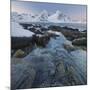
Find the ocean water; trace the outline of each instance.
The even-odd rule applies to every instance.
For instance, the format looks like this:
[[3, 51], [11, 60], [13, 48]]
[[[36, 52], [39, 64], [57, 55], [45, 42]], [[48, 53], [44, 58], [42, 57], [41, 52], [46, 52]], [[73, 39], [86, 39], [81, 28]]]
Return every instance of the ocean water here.
[[77, 23], [40, 23], [45, 26], [46, 25], [50, 26], [48, 25], [54, 25], [62, 27], [66, 27], [64, 26], [75, 29], [79, 29], [79, 31], [82, 31], [87, 30], [87, 24]]
[[74, 23], [61, 23], [60, 26], [67, 26], [75, 29], [79, 29], [79, 31], [82, 31], [87, 30], [87, 24]]
[[36, 22], [32, 23], [33, 22], [29, 23], [26, 22], [26, 23], [25, 23], [24, 21], [25, 25], [27, 23], [28, 24], [39, 24], [43, 26], [47, 26], [47, 27], [51, 25], [59, 26], [62, 27], [66, 27], [64, 26], [75, 29], [79, 29], [79, 31], [82, 31], [87, 30], [87, 24], [85, 23], [48, 23], [44, 22], [46, 23], [42, 22], [44, 23], [40, 22]]

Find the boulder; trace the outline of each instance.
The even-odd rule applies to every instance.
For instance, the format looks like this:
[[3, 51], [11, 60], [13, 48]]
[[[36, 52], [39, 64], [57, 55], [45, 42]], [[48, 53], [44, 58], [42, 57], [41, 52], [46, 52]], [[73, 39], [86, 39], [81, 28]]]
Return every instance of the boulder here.
[[24, 57], [25, 56], [25, 52], [20, 49], [18, 50], [17, 50], [13, 56], [13, 57], [20, 58]]
[[33, 42], [32, 37], [11, 37], [11, 48], [14, 49], [18, 49], [23, 48], [29, 46], [33, 47], [31, 46], [33, 46]]
[[72, 41], [73, 46], [74, 45], [82, 46], [86, 46], [87, 44], [87, 38], [79, 38]]
[[69, 52], [76, 50], [76, 49], [73, 45], [65, 43], [63, 45], [65, 49]]
[[45, 47], [49, 40], [50, 40], [50, 36], [48, 35], [43, 35], [37, 34], [33, 36], [33, 40], [36, 45], [39, 46]]

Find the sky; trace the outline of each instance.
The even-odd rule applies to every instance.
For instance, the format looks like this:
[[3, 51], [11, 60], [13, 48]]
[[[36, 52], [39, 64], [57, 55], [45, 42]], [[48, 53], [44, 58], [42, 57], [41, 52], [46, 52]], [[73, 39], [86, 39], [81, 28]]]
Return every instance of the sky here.
[[46, 3], [38, 2], [24, 1], [11, 1], [11, 10], [12, 12], [25, 13], [33, 13], [37, 14], [43, 11], [44, 10], [46, 10], [50, 13], [48, 14], [52, 14], [56, 12], [56, 10], [58, 10], [65, 14], [66, 15], [67, 15], [72, 18], [74, 19], [72, 20], [86, 20], [86, 13], [87, 9], [86, 11], [87, 7], [86, 5], [81, 5], [71, 4], [67, 4], [53, 3]]

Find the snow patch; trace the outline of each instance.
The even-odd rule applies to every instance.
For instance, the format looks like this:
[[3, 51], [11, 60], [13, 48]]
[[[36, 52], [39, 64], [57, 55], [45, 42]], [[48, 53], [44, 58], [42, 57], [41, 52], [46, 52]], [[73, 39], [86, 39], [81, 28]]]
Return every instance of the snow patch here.
[[11, 29], [11, 36], [16, 37], [32, 37], [32, 36], [34, 33], [30, 31], [23, 29], [22, 26], [21, 27], [18, 23], [14, 22], [11, 22], [11, 26], [12, 24]]

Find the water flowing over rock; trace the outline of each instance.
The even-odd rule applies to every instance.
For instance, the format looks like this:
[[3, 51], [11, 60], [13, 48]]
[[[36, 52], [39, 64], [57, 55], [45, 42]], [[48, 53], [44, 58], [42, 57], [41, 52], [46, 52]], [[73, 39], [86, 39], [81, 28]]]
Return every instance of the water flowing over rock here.
[[[30, 62], [32, 62], [37, 73], [36, 72], [36, 77], [32, 86], [32, 87], [36, 88], [37, 87], [45, 87], [57, 85], [56, 86], [73, 85], [81, 85], [86, 84], [87, 81], [85, 77], [87, 76], [83, 73], [86, 73], [86, 67], [85, 69], [86, 62], [85, 64], [86, 60], [86, 57], [85, 59], [86, 54], [85, 51], [80, 51], [76, 50], [69, 52], [63, 47], [63, 43], [67, 43], [71, 45], [72, 45], [71, 42], [67, 41], [67, 40], [62, 34], [58, 37], [54, 38], [51, 39], [46, 48], [38, 48], [36, 49], [23, 59], [25, 61], [29, 63]], [[81, 54], [83, 53], [84, 58], [82, 58]], [[79, 53], [79, 54], [77, 53], [78, 51]], [[79, 55], [76, 55], [77, 54]]]
[[28, 63], [22, 61], [22, 59], [18, 59], [14, 58], [12, 60], [12, 64], [11, 68], [12, 66], [11, 71], [11, 89], [13, 90], [18, 89], [31, 88], [33, 82], [36, 74], [34, 73], [36, 73], [31, 63], [30, 62]]
[[78, 49], [73, 46], [71, 41], [67, 40], [66, 38], [61, 32], [57, 31], [50, 31], [50, 30], [46, 33], [50, 34], [54, 34], [54, 37], [48, 37], [47, 35], [47, 38], [42, 35], [38, 35], [37, 33], [37, 40], [36, 40], [35, 36], [33, 39], [35, 38], [36, 41], [34, 42], [38, 45], [36, 46], [45, 44], [45, 47], [35, 47], [28, 55], [21, 59], [19, 58], [12, 58], [12, 74], [11, 72], [12, 78], [11, 76], [12, 82], [12, 88], [16, 89], [20, 88], [32, 88], [30, 87], [36, 88], [43, 87], [58, 86], [62, 86], [79, 85], [83, 85], [87, 84], [86, 61], [86, 51]]

